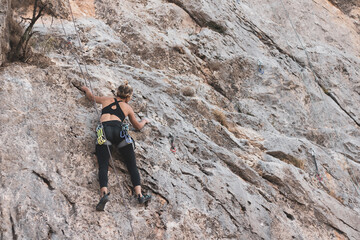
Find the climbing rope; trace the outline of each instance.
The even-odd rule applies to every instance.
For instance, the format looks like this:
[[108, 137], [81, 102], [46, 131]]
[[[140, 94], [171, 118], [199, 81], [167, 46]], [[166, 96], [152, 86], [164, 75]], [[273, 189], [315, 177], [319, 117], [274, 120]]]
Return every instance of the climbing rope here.
[[[314, 77], [316, 83], [319, 85], [318, 79], [316, 74], [311, 63], [311, 61], [308, 53], [302, 40], [301, 40], [300, 36], [295, 28], [295, 27], [291, 18], [289, 12], [283, 2], [283, 0], [280, 0], [282, 6], [287, 18], [290, 23], [293, 30], [296, 36], [296, 37], [305, 53], [308, 63], [310, 70], [312, 73]], [[316, 172], [316, 176], [320, 183], [322, 181], [322, 177], [320, 175], [317, 162], [315, 153], [313, 149], [311, 149], [310, 152], [314, 162]], [[304, 83], [305, 88], [307, 89], [307, 85], [304, 80], [304, 79], [301, 78]], [[322, 95], [323, 94], [322, 90], [320, 90], [320, 94]], [[310, 100], [312, 99], [311, 94], [309, 94]], [[316, 110], [312, 109], [313, 112], [316, 112], [314, 111]]]
[[[79, 67], [81, 74], [87, 86], [90, 86], [91, 92], [93, 92], [92, 87], [89, 80], [87, 79], [83, 70], [80, 63], [80, 58], [75, 51], [73, 46], [71, 42], [71, 39], [67, 34], [63, 24], [62, 19], [60, 19], [61, 24], [67, 41], [66, 43], [70, 49], [71, 54], [73, 55], [76, 62]], [[99, 113], [99, 112], [96, 106], [96, 102], [94, 98], [93, 100], [93, 104], [96, 111], [96, 114], [100, 116]], [[90, 76], [87, 70], [87, 68], [85, 68], [88, 76]], [[77, 88], [82, 91], [79, 87], [78, 85]], [[75, 27], [75, 31], [77, 31], [76, 29]], [[86, 65], [86, 63], [83, 64]], [[81, 50], [82, 52], [82, 47]]]
[[[113, 167], [117, 182], [120, 190], [121, 196], [124, 200], [124, 196], [119, 178], [115, 165], [110, 149], [109, 145], [107, 144], [106, 143], [107, 148], [110, 158], [111, 164]], [[73, 13], [69, 0], [67, 0], [71, 16], [72, 22], [73, 23], [80, 49], [81, 52], [83, 52], [83, 49], [80, 37], [80, 35], [75, 23], [75, 19]], [[80, 59], [78, 55], [73, 51], [74, 58], [78, 65], [80, 69], [82, 75], [85, 82], [89, 87], [92, 94], [94, 92], [91, 83], [91, 81], [86, 78], [84, 72], [81, 67], [80, 63]], [[133, 228], [132, 222], [133, 220], [131, 215], [129, 211], [129, 207], [128, 202], [124, 201], [126, 209], [127, 209], [127, 216], [126, 216], [129, 222], [133, 236], [135, 240], [137, 239]], [[96, 106], [96, 103], [95, 98], [93, 99], [94, 107], [99, 118], [100, 120], [100, 115], [98, 110]], [[90, 76], [89, 71], [88, 71], [86, 62], [84, 60], [84, 66], [86, 73], [88, 77]], [[68, 37], [62, 22], [61, 20], [61, 24], [65, 34], [66, 38], [69, 42], [70, 38]], [[101, 143], [107, 141], [105, 131], [102, 131], [104, 138], [105, 139], [101, 139]], [[100, 123], [100, 127], [103, 128], [101, 121]]]
[[[324, 87], [319, 83], [318, 78], [311, 62], [308, 52], [303, 43], [295, 27], [288, 11], [283, 2], [283, 0], [280, 0], [282, 6], [290, 23], [293, 30], [305, 53], [308, 63], [310, 69], [314, 77], [315, 81], [318, 85], [322, 89]], [[320, 177], [317, 163], [315, 153], [313, 149], [312, 148], [310, 152], [313, 158], [316, 170], [316, 175], [318, 179], [321, 183], [323, 177]], [[358, 188], [359, 186], [354, 183], [356, 183], [350, 173], [349, 174], [350, 178], [353, 185], [358, 194], [360, 195]], [[321, 89], [320, 92], [321, 95], [323, 100], [322, 103], [324, 105], [325, 96], [323, 90]], [[329, 95], [338, 105], [342, 110], [344, 110], [333, 96]], [[348, 166], [349, 164], [348, 160], [345, 156], [345, 160], [347, 163]], [[336, 130], [335, 133], [336, 135], [339, 140], [339, 136]], [[353, 118], [352, 118], [355, 122], [356, 123], [358, 124]], [[347, 112], [346, 113], [349, 115]]]
[[311, 63], [310, 58], [308, 52], [299, 35], [295, 27], [288, 11], [286, 7], [283, 2], [283, 0], [280, 0], [282, 6], [288, 19], [295, 34], [298, 40], [301, 45], [301, 46], [305, 53], [309, 66], [309, 67], [313, 74], [316, 82], [319, 84], [317, 76], [315, 72]]

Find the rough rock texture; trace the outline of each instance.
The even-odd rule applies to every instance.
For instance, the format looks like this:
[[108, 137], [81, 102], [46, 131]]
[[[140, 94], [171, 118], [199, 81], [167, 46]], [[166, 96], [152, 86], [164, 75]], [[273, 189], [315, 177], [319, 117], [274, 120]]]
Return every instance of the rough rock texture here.
[[330, 0], [331, 3], [335, 5], [335, 6], [340, 8], [340, 9], [346, 13], [348, 13], [355, 9], [357, 9], [353, 6], [360, 7], [360, 2], [356, 0]]
[[[346, 5], [346, 12], [327, 0], [278, 1], [154, 0], [97, 0], [93, 1], [71, 1], [83, 48], [81, 52], [71, 20], [44, 18], [38, 25], [34, 51], [47, 57], [31, 65], [15, 63], [0, 69], [1, 124], [0, 165], [0, 225], [0, 239], [132, 239], [132, 226], [138, 239], [360, 239], [360, 134], [359, 130], [360, 116], [360, 41], [356, 17], [348, 12], [359, 12], [359, 4]], [[153, 195], [152, 203], [140, 207], [132, 196], [129, 175], [119, 155], [113, 154], [121, 188], [117, 183], [114, 168], [109, 173], [111, 200], [104, 213], [94, 211], [98, 198], [97, 163], [94, 154], [94, 129], [97, 125], [99, 106], [94, 107], [70, 82], [84, 78], [75, 60], [74, 53], [83, 58], [95, 94], [108, 95], [124, 80], [128, 80], [135, 90], [132, 105], [139, 118], [148, 117], [152, 122], [140, 132], [131, 132], [137, 143], [136, 153], [144, 189]], [[170, 151], [169, 134], [175, 135], [176, 154]], [[320, 178], [316, 178], [316, 168], [311, 149], [315, 152]]]
[[9, 18], [11, 14], [10, 7], [10, 1], [8, 0], [0, 0], [0, 7], [1, 5], [0, 14], [0, 67], [6, 60], [6, 55], [9, 49], [9, 42], [8, 23], [8, 18]]

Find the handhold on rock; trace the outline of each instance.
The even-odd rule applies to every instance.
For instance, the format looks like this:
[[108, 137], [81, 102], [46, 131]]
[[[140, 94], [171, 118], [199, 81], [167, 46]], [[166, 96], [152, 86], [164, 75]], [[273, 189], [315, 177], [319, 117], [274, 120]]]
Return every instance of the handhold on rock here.
[[81, 82], [75, 80], [71, 82], [73, 86], [77, 88], [79, 90], [83, 92], [84, 92], [81, 88], [82, 85]]

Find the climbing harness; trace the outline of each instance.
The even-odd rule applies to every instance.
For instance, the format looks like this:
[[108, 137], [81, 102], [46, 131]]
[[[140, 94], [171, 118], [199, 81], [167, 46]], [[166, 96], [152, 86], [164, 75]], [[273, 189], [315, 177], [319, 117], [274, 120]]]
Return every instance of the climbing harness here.
[[[121, 148], [126, 146], [129, 144], [133, 144], [134, 151], [136, 149], [135, 142], [135, 140], [130, 136], [128, 132], [129, 128], [129, 125], [125, 123], [121, 123], [121, 129], [119, 135], [123, 140], [117, 145], [117, 148]], [[105, 144], [108, 145], [112, 145], [112, 143], [108, 140], [106, 139], [105, 134], [104, 128], [102, 124], [101, 123], [97, 126], [96, 131], [97, 138], [96, 140], [96, 144], [101, 145]]]
[[104, 144], [106, 141], [106, 139], [104, 133], [104, 129], [102, 124], [99, 124], [96, 129], [97, 139], [97, 143], [100, 145]]
[[174, 153], [176, 152], [176, 149], [174, 143], [175, 139], [173, 135], [171, 134], [169, 134], [170, 143], [171, 147], [170, 146], [170, 151]]
[[129, 125], [125, 123], [123, 123], [122, 126], [120, 133], [120, 136], [121, 138], [125, 138], [126, 143], [131, 144], [129, 143], [133, 143], [133, 141], [128, 132], [129, 130]]
[[134, 151], [136, 148], [135, 140], [130, 136], [128, 132], [129, 130], [129, 124], [125, 123], [122, 123], [120, 134], [120, 138], [121, 138], [125, 139], [123, 140], [119, 143], [117, 147], [120, 148], [121, 148], [128, 145], [129, 144], [133, 144]]
[[324, 179], [320, 176], [317, 163], [315, 153], [313, 149], [311, 147], [310, 154], [311, 154], [315, 165], [316, 171], [316, 176], [319, 181], [320, 182]]
[[261, 61], [259, 59], [258, 62], [258, 71], [261, 75], [264, 74], [264, 69]]

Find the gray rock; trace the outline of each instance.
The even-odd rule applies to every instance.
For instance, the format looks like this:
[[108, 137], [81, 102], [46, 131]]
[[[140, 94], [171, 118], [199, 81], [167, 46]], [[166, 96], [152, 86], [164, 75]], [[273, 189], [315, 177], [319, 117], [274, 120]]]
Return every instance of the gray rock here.
[[[91, 1], [72, 1], [82, 45], [78, 44], [72, 21], [43, 17], [43, 23], [36, 24], [34, 51], [49, 58], [52, 63], [44, 62], [40, 67], [28, 64], [12, 63], [1, 69], [0, 142], [0, 239], [129, 239], [133, 238], [158, 239], [360, 239], [360, 208], [359, 73], [359, 40], [356, 14], [360, 11], [358, 3], [333, 1], [335, 5], [308, 1], [287, 2], [241, 1], [124, 1], [120, 4], [112, 0], [97, 0], [93, 6]], [[96, 158], [94, 154], [95, 128], [98, 122], [100, 107], [90, 102], [70, 83], [75, 80], [85, 82], [75, 59], [75, 52], [95, 94], [112, 96], [112, 91], [125, 79], [134, 87], [134, 97], [131, 103], [139, 119], [147, 116], [152, 122], [140, 131], [130, 131], [137, 144], [136, 155], [144, 191], [154, 195], [148, 206], [140, 206], [133, 197], [130, 177], [120, 154], [113, 154], [116, 167], [109, 170], [110, 199], [105, 212], [96, 212], [95, 207], [99, 199]], [[60, 16], [69, 16], [67, 5], [60, 1], [56, 6]], [[171, 152], [169, 134], [175, 136], [176, 153]]]
[[6, 54], [8, 53], [9, 49], [9, 25], [8, 27], [9, 22], [9, 18], [12, 17], [12, 13], [10, 9], [10, 7], [11, 1], [5, 0], [1, 0], [0, 3], [1, 7], [0, 14], [0, 67], [6, 60]]

